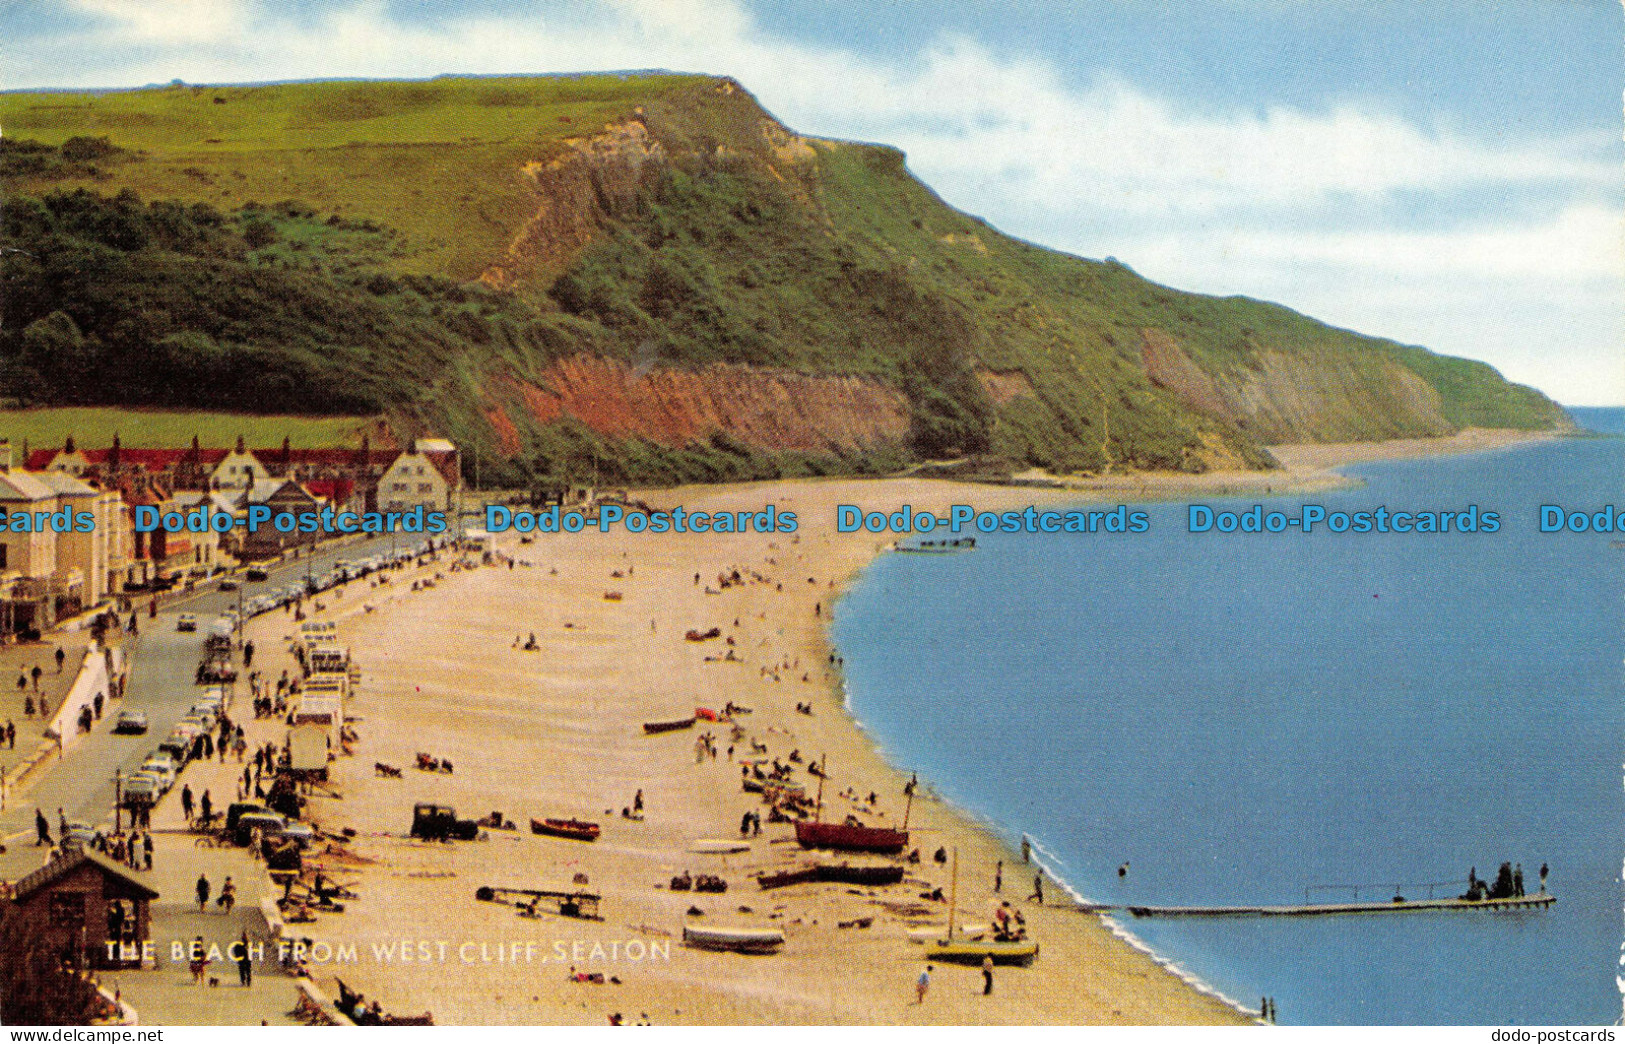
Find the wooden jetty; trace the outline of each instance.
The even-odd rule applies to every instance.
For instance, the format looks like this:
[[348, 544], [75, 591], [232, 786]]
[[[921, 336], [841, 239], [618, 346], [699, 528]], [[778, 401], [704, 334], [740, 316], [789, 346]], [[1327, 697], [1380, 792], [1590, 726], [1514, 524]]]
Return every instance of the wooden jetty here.
[[1131, 905], [1121, 906], [1089, 905], [1082, 908], [1092, 912], [1126, 912], [1137, 918], [1281, 916], [1292, 917], [1361, 914], [1388, 914], [1433, 911], [1497, 911], [1547, 908], [1555, 902], [1555, 897], [1547, 892], [1530, 895], [1473, 901], [1457, 898], [1414, 900], [1397, 899], [1377, 902], [1352, 902], [1312, 904], [1231, 906], [1153, 906]]

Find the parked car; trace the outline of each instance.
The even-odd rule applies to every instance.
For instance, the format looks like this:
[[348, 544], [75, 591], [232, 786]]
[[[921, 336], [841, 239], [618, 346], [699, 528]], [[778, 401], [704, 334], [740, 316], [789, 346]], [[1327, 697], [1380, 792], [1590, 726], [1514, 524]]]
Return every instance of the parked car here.
[[121, 803], [127, 808], [139, 808], [152, 807], [166, 789], [156, 775], [146, 772], [136, 772], [122, 782]]
[[113, 732], [120, 734], [143, 734], [148, 731], [149, 725], [147, 715], [143, 712], [135, 710], [123, 710], [118, 714], [113, 727]]
[[149, 756], [142, 764], [139, 770], [143, 773], [150, 773], [157, 777], [166, 791], [172, 786], [180, 770], [180, 765], [170, 753], [159, 751]]
[[177, 617], [176, 628], [178, 632], [194, 632], [198, 629], [197, 617], [191, 613], [182, 613]]
[[237, 580], [230, 577], [223, 577], [218, 584], [218, 591], [226, 592], [239, 590], [240, 585]]
[[267, 569], [260, 567], [250, 567], [244, 572], [245, 580], [249, 582], [260, 582], [269, 579], [269, 573]]
[[67, 822], [67, 829], [63, 837], [59, 839], [61, 847], [64, 851], [82, 848], [90, 844], [96, 835], [96, 831], [88, 824], [74, 819]]

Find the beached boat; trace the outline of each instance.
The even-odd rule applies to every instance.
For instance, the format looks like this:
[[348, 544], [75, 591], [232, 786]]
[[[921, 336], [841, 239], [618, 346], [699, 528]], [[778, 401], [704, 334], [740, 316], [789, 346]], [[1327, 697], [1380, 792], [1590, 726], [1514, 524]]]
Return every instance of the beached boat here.
[[903, 880], [905, 868], [900, 865], [855, 866], [844, 864], [820, 864], [758, 875], [757, 880], [762, 891], [800, 884], [820, 882], [872, 886], [895, 885]]
[[655, 734], [691, 728], [695, 725], [696, 718], [691, 716], [686, 718], [665, 721], [645, 722], [643, 728], [646, 734]]
[[540, 819], [532, 818], [530, 822], [532, 834], [554, 836], [585, 841], [595, 841], [602, 830], [598, 824], [572, 819], [552, 818]]
[[849, 851], [863, 851], [890, 854], [900, 853], [909, 843], [909, 833], [905, 830], [816, 822], [797, 822], [795, 826], [798, 843], [804, 848], [826, 848]]
[[783, 932], [776, 929], [759, 929], [685, 925], [683, 931], [683, 940], [686, 944], [697, 948], [753, 954], [765, 954], [775, 952], [786, 941]]
[[699, 839], [690, 844], [689, 851], [698, 854], [718, 854], [722, 855], [743, 853], [751, 851], [751, 845], [747, 842], [728, 839]]
[[947, 939], [926, 945], [926, 959], [943, 962], [979, 965], [987, 958], [991, 958], [995, 964], [1029, 966], [1039, 953], [1039, 944], [1030, 940], [991, 940]]
[[905, 873], [905, 867], [901, 865], [855, 865], [843, 864], [822, 864], [817, 867], [818, 879], [822, 881], [867, 886], [881, 886], [901, 883]]

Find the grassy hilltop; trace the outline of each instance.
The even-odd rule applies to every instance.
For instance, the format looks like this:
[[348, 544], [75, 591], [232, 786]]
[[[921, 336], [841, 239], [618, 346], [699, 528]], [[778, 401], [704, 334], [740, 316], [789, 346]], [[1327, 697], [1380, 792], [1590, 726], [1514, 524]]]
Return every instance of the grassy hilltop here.
[[913, 460], [983, 455], [1066, 470], [1264, 466], [1261, 445], [1278, 440], [1334, 441], [1444, 434], [1469, 425], [1545, 428], [1568, 422], [1557, 405], [1482, 365], [1332, 328], [1274, 304], [1187, 294], [1148, 282], [1118, 263], [1090, 261], [1025, 244], [947, 206], [909, 173], [896, 149], [800, 137], [779, 124], [733, 81], [705, 76], [635, 75], [167, 88], [97, 94], [0, 94], [0, 176], [6, 187], [0, 393], [23, 405], [128, 406], [384, 418], [403, 434], [432, 429], [479, 448], [487, 479], [520, 482], [567, 476], [654, 481], [882, 470]]

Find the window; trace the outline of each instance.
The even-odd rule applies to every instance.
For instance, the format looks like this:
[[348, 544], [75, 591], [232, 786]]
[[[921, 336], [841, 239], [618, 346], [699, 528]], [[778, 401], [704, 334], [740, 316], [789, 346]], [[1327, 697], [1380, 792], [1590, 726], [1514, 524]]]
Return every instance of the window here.
[[53, 926], [62, 928], [75, 929], [82, 927], [84, 923], [86, 899], [85, 892], [59, 892], [51, 895], [50, 906], [50, 918]]
[[409, 488], [409, 483], [401, 482], [393, 483], [393, 491], [398, 492], [406, 492]]
[[419, 493], [433, 493], [433, 485], [430, 483], [420, 483], [418, 489]]

